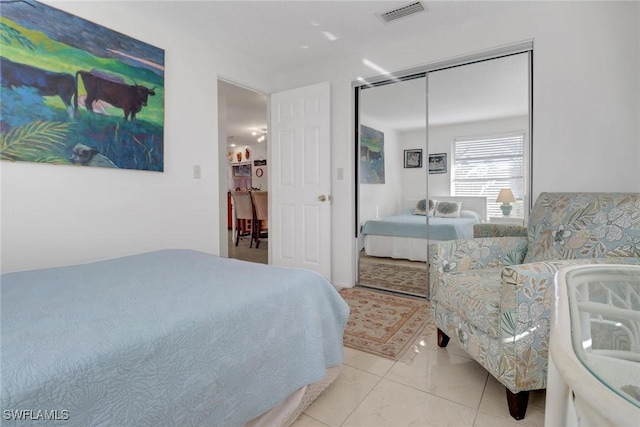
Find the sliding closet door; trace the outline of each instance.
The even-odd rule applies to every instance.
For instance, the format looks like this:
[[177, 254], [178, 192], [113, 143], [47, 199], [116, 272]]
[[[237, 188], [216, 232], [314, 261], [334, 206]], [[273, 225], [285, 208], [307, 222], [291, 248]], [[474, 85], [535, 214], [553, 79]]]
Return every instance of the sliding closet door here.
[[[428, 77], [428, 198], [432, 200], [461, 203], [461, 216], [472, 218], [474, 213], [478, 215], [478, 222], [523, 225], [528, 215], [530, 191], [529, 163], [530, 143], [530, 86], [530, 52], [523, 52], [429, 72]], [[467, 228], [450, 235], [443, 235], [438, 228], [441, 219], [437, 208], [434, 216], [428, 219], [431, 240], [473, 238], [473, 228]], [[512, 206], [509, 216], [505, 216], [501, 209], [501, 202], [497, 201], [501, 190], [513, 197], [508, 203]]]
[[414, 215], [417, 202], [426, 196], [426, 169], [424, 163], [424, 155], [426, 151], [426, 82], [423, 75], [402, 81], [389, 81], [384, 84], [361, 87], [359, 97], [359, 139], [358, 152], [359, 184], [358, 190], [359, 224], [362, 228], [358, 258], [359, 285], [406, 294], [426, 297], [426, 226], [426, 215]]
[[[530, 207], [531, 175], [532, 43], [525, 43], [445, 61], [392, 76], [387, 75], [356, 82], [356, 152], [358, 177], [356, 206], [358, 285], [429, 297], [428, 272], [429, 242], [473, 237], [473, 223], [526, 224]], [[502, 190], [513, 196], [508, 202], [512, 207], [509, 216], [504, 214], [498, 196]], [[419, 224], [422, 235], [400, 228], [400, 224], [408, 221]], [[452, 201], [457, 208], [454, 214], [458, 223], [442, 228], [437, 224], [448, 223]], [[428, 213], [429, 200], [445, 202], [431, 217]]]

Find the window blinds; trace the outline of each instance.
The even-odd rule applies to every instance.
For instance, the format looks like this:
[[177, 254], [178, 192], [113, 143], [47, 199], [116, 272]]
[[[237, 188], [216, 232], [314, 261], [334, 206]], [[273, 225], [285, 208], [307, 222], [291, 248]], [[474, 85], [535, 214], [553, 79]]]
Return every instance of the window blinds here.
[[457, 196], [487, 196], [487, 216], [501, 216], [500, 203], [495, 202], [501, 188], [511, 188], [518, 202], [512, 215], [519, 216], [519, 204], [521, 207], [524, 191], [524, 133], [478, 138], [455, 138], [453, 144], [453, 194]]

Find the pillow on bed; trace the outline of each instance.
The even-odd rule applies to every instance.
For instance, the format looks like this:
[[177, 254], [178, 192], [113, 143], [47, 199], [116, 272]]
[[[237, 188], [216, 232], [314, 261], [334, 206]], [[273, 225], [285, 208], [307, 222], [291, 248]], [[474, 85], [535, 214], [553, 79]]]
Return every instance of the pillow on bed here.
[[460, 217], [460, 213], [462, 204], [462, 202], [457, 202], [439, 201], [436, 203], [434, 215], [435, 217], [450, 218], [456, 218]]
[[417, 202], [416, 206], [413, 211], [413, 215], [424, 215], [433, 216], [434, 211], [436, 203], [436, 201], [429, 199], [428, 203], [428, 210], [427, 207], [427, 203], [426, 199], [422, 199]]

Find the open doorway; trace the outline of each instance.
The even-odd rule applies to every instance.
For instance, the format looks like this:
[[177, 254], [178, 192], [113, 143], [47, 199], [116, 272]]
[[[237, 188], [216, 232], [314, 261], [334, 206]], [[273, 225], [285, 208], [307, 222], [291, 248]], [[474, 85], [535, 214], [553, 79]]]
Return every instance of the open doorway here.
[[267, 95], [218, 78], [220, 144], [226, 143], [226, 183], [227, 197], [221, 210], [227, 210], [227, 233], [222, 237], [227, 241], [220, 244], [228, 246], [228, 257], [248, 261], [268, 264], [268, 250], [269, 250], [267, 209], [264, 200], [268, 200], [268, 183], [269, 167], [267, 146], [268, 142], [267, 123]]

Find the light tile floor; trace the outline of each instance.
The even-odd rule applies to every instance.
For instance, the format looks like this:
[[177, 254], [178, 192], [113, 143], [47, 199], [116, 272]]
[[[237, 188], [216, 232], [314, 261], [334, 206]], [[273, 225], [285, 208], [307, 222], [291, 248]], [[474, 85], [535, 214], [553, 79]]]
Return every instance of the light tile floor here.
[[437, 347], [435, 336], [426, 336], [425, 344], [410, 362], [397, 362], [374, 355], [345, 347], [345, 359], [339, 376], [295, 422], [293, 427], [366, 427], [387, 426], [391, 427], [454, 426], [496, 427], [519, 426], [544, 426], [545, 391], [532, 391], [525, 419], [517, 421], [509, 416], [504, 387], [476, 362], [468, 357], [467, 353], [452, 342], [444, 349]]
[[[505, 389], [463, 350], [452, 342], [444, 349], [437, 347], [435, 335], [424, 335], [424, 345], [410, 362], [397, 362], [371, 354], [345, 347], [345, 359], [338, 377], [294, 423], [292, 427], [368, 427], [385, 426], [389, 427], [458, 426], [492, 427], [523, 426], [544, 426], [545, 391], [532, 392], [525, 419], [517, 422], [509, 415], [506, 400]], [[232, 236], [229, 232], [229, 257], [267, 264], [268, 240], [261, 243], [260, 248], [249, 248], [249, 238], [242, 239], [237, 248], [233, 243]]]

